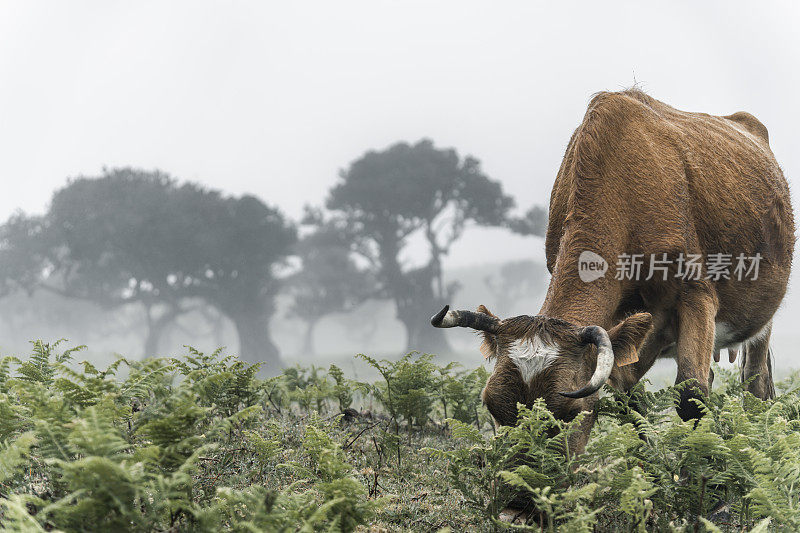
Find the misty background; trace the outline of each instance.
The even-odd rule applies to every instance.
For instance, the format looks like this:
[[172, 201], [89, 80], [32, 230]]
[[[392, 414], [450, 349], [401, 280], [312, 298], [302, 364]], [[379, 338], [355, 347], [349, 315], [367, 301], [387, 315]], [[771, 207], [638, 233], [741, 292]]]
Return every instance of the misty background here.
[[[337, 250], [359, 248], [365, 233], [344, 242], [326, 240], [325, 228], [338, 227], [338, 236], [359, 228], [353, 209], [329, 209], [332, 192], [369, 152], [388, 153], [401, 142], [410, 150], [429, 138], [434, 153], [457, 152], [456, 173], [473, 183], [500, 183], [499, 197], [512, 198], [515, 205], [501, 214], [487, 210], [465, 220], [449, 250], [433, 263], [423, 225], [412, 228], [396, 253], [399, 280], [410, 284], [418, 272], [433, 298], [409, 298], [424, 325], [443, 297], [456, 306], [473, 308], [481, 302], [502, 316], [537, 312], [545, 289], [544, 244], [536, 227], [570, 136], [593, 93], [638, 85], [652, 96], [681, 109], [723, 115], [746, 109], [768, 126], [772, 149], [792, 186], [800, 168], [793, 127], [798, 121], [800, 38], [795, 30], [800, 7], [788, 1], [765, 4], [730, 2], [598, 3], [362, 1], [322, 2], [192, 2], [5, 2], [0, 5], [0, 170], [5, 189], [0, 197], [0, 217], [19, 239], [46, 233], [57, 190], [64, 192], [60, 220], [71, 227], [94, 220], [82, 215], [101, 204], [109, 207], [101, 219], [121, 232], [139, 210], [129, 204], [131, 217], [122, 217], [127, 197], [151, 208], [183, 187], [188, 199], [181, 209], [194, 217], [177, 234], [169, 216], [182, 211], [164, 204], [165, 222], [138, 243], [161, 242], [165, 249], [180, 253], [182, 245], [169, 246], [168, 234], [180, 243], [221, 227], [202, 265], [223, 258], [200, 291], [188, 294], [199, 276], [165, 284], [181, 304], [174, 318], [162, 297], [122, 305], [101, 301], [104, 289], [120, 279], [90, 284], [92, 271], [64, 261], [65, 235], [27, 249], [17, 246], [0, 301], [0, 351], [24, 355], [30, 339], [68, 337], [73, 344], [89, 344], [89, 357], [107, 363], [117, 353], [130, 357], [179, 353], [186, 343], [208, 351], [222, 345], [239, 354], [243, 328], [256, 333], [260, 326], [230, 318], [251, 313], [233, 308], [253, 295], [241, 285], [211, 284], [208, 280], [241, 279], [236, 260], [265, 268], [251, 273], [270, 305], [259, 311], [269, 325], [269, 340], [286, 364], [347, 360], [357, 351], [391, 358], [406, 350], [445, 351], [473, 366], [480, 361], [475, 337], [464, 331], [444, 331], [446, 346], [424, 339], [410, 347], [408, 327], [398, 318], [399, 296], [372, 286], [387, 276], [362, 256], [344, 258]], [[797, 366], [800, 303], [796, 271], [772, 332], [778, 370]], [[353, 276], [334, 276], [345, 292], [314, 322], [311, 348], [298, 290], [353, 268]], [[89, 193], [71, 187], [118, 173], [153, 180], [173, 178], [140, 197], [116, 187]], [[282, 253], [255, 234], [237, 241], [237, 233], [274, 214], [294, 237]], [[77, 249], [85, 251], [100, 243], [87, 229]], [[66, 282], [63, 292], [39, 289], [41, 265], [50, 287]], [[304, 265], [316, 261], [321, 275], [303, 279]], [[155, 344], [147, 331], [164, 322]], [[438, 220], [448, 221], [459, 208], [450, 206]], [[110, 266], [102, 250], [94, 250], [99, 265]], [[480, 162], [478, 170], [463, 167], [470, 156]], [[184, 253], [162, 259], [187, 261]], [[126, 298], [118, 287], [105, 292]], [[153, 287], [136, 287], [152, 297]]]

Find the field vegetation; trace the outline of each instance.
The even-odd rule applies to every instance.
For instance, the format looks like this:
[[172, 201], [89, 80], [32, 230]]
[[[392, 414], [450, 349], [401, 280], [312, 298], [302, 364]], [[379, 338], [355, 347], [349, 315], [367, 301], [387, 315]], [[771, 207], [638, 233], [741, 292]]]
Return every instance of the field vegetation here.
[[[565, 457], [562, 444], [580, 419], [567, 424], [554, 419], [542, 402], [521, 410], [518, 427], [495, 430], [479, 399], [487, 370], [438, 364], [432, 355], [411, 354], [391, 362], [358, 355], [381, 376], [373, 382], [352, 381], [337, 367], [289, 367], [276, 377], [260, 380], [257, 367], [218, 353], [206, 355], [190, 349], [185, 357], [118, 361], [103, 370], [79, 359], [79, 349], [62, 349], [63, 344], [35, 342], [29, 358], [4, 357], [0, 363], [0, 524], [7, 531], [506, 531], [739, 531], [800, 530], [800, 382], [793, 376], [781, 382], [777, 400], [763, 402], [743, 391], [735, 373], [716, 369], [718, 385], [705, 406], [706, 416], [697, 424], [681, 421], [674, 413], [675, 386], [652, 392], [641, 384], [632, 394], [643, 408], [631, 409], [631, 397], [606, 389], [598, 407], [600, 415], [585, 454]], [[524, 491], [532, 509], [530, 523], [510, 526], [496, 519], [511, 494], [510, 487]]]

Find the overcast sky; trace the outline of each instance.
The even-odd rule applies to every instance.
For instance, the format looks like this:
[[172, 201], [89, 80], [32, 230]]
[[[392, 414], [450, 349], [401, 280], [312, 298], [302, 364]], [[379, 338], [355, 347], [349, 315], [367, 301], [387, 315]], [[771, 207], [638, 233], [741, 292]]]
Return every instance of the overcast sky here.
[[[5, 187], [0, 199], [0, 219], [17, 210], [42, 211], [54, 189], [63, 185], [68, 176], [98, 174], [103, 166], [131, 165], [160, 170], [233, 193], [252, 192], [297, 218], [305, 203], [321, 204], [338, 171], [369, 148], [382, 148], [398, 140], [416, 141], [422, 136], [480, 158], [488, 175], [501, 180], [523, 208], [545, 203], [570, 133], [579, 123], [592, 92], [628, 87], [636, 80], [649, 94], [682, 109], [726, 114], [743, 109], [753, 113], [768, 126], [773, 149], [791, 181], [800, 164], [795, 145], [800, 75], [797, 3], [652, 2], [584, 2], [350, 1], [216, 2], [192, 1], [2, 2], [0, 8], [0, 170]], [[543, 256], [542, 240], [510, 237], [498, 230], [472, 230], [451, 253], [450, 267], [514, 257]]]

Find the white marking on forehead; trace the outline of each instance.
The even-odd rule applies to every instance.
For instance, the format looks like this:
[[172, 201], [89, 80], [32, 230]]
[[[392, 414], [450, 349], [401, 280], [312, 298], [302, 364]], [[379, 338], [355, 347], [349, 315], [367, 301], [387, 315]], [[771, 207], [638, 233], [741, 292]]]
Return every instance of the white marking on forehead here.
[[519, 369], [522, 375], [523, 380], [527, 385], [538, 374], [547, 368], [555, 362], [559, 353], [558, 346], [544, 341], [539, 335], [535, 335], [532, 341], [525, 340], [521, 340], [514, 344], [509, 352], [509, 356]]

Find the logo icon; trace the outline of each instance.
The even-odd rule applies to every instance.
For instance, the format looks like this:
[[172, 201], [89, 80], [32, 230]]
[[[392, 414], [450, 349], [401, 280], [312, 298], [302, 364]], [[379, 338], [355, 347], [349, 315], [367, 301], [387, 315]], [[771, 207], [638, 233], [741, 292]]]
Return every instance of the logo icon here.
[[592, 282], [603, 277], [608, 269], [608, 263], [599, 255], [590, 251], [583, 251], [580, 255], [578, 261], [578, 271], [581, 281], [587, 283]]

